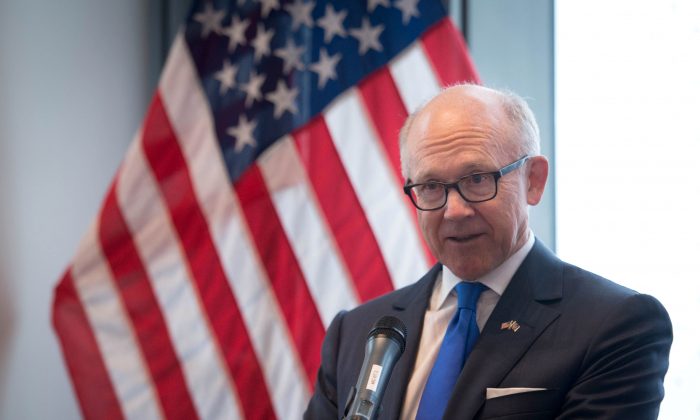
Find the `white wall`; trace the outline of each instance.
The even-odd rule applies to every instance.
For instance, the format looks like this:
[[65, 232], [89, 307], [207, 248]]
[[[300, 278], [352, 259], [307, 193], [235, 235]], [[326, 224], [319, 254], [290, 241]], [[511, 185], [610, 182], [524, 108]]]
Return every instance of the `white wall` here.
[[584, 2], [557, 1], [557, 160], [559, 164], [557, 197], [559, 253], [563, 258], [638, 291], [656, 296], [665, 306], [673, 322], [674, 341], [671, 349], [669, 370], [665, 380], [666, 396], [661, 406], [659, 419], [700, 419], [697, 381], [700, 376], [700, 340], [697, 333], [697, 316], [700, 305], [700, 267], [697, 261], [700, 250], [700, 179], [697, 162], [700, 151], [700, 55], [700, 3], [696, 0], [675, 0], [671, 3], [652, 0], [591, 0]]
[[147, 3], [136, 0], [104, 1], [73, 0], [55, 1], [0, 0], [0, 419], [72, 419], [80, 415], [50, 321], [50, 314], [53, 289], [75, 251], [80, 238], [97, 211], [102, 198], [131, 138], [137, 129], [151, 94], [148, 84], [149, 66]]

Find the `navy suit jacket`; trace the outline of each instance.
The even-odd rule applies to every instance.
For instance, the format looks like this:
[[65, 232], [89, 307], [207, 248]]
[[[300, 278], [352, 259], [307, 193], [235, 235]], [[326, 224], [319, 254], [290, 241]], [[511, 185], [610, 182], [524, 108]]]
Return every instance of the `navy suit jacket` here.
[[[487, 322], [459, 377], [446, 409], [444, 419], [535, 419], [552, 418], [641, 419], [656, 418], [664, 394], [663, 379], [667, 370], [672, 334], [670, 319], [662, 305], [653, 297], [640, 294], [560, 260], [538, 240], [512, 279]], [[363, 361], [367, 335], [376, 320], [385, 315], [395, 316], [404, 322], [408, 331], [406, 350], [396, 365], [384, 396], [379, 419], [397, 419], [400, 415], [408, 382], [415, 362], [424, 317], [436, 278], [442, 267], [438, 264], [416, 283], [368, 302], [351, 311], [339, 313], [329, 327], [322, 349], [322, 359], [313, 396], [304, 415], [304, 419], [327, 419], [342, 418], [347, 396], [357, 380]], [[545, 388], [542, 390], [486, 399], [486, 388]], [[502, 329], [502, 323], [517, 321], [520, 329]]]

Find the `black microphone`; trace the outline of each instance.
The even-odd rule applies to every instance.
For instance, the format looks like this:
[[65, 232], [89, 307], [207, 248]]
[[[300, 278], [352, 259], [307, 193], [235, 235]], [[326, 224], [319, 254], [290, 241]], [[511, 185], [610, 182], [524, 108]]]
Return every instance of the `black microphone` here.
[[375, 420], [379, 412], [380, 404], [394, 366], [404, 351], [406, 343], [407, 330], [403, 322], [394, 316], [384, 316], [377, 321], [369, 333], [365, 349], [364, 361], [356, 384], [351, 390], [347, 400], [344, 420]]

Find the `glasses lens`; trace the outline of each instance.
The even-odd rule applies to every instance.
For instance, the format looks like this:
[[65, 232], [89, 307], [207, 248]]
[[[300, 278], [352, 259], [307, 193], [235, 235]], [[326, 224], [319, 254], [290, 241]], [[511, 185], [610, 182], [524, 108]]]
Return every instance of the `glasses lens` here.
[[496, 194], [496, 179], [492, 173], [482, 173], [465, 176], [458, 181], [458, 187], [463, 197], [470, 201], [481, 201], [490, 199]]
[[438, 208], [444, 204], [445, 196], [445, 187], [439, 183], [430, 182], [418, 185], [411, 188], [411, 195], [416, 206], [421, 209], [428, 210]]

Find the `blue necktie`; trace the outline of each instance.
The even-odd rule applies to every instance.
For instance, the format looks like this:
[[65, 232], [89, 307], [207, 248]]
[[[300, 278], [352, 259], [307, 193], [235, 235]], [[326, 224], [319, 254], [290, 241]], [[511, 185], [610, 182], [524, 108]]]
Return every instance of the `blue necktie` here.
[[428, 379], [419, 404], [416, 420], [441, 419], [458, 377], [467, 358], [479, 336], [479, 332], [476, 320], [476, 304], [481, 293], [486, 287], [480, 283], [461, 282], [455, 286], [458, 298], [458, 310], [450, 322], [447, 329], [436, 360]]

